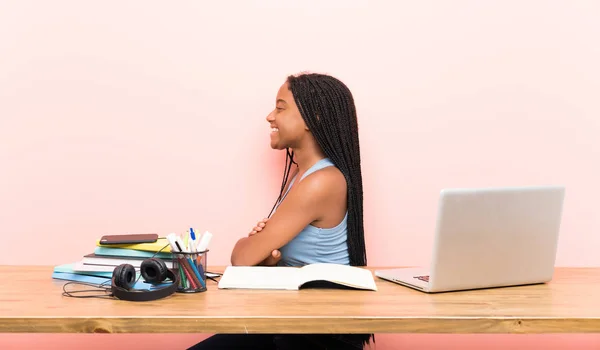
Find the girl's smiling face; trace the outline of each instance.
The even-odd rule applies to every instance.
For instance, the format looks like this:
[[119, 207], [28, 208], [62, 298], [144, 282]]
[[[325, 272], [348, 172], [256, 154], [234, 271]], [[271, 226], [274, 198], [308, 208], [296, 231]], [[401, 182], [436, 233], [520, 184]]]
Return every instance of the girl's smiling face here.
[[297, 148], [301, 141], [308, 133], [308, 129], [297, 107], [293, 95], [286, 81], [279, 89], [276, 98], [275, 108], [266, 118], [271, 128], [270, 139], [272, 148], [279, 150], [289, 148]]

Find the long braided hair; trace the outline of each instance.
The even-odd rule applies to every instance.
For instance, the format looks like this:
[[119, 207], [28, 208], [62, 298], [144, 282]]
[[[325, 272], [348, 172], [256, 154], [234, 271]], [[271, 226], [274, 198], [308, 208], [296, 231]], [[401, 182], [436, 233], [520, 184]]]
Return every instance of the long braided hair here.
[[[367, 266], [363, 221], [363, 192], [357, 118], [353, 96], [347, 86], [339, 80], [331, 76], [317, 73], [308, 73], [299, 75], [291, 75], [287, 77], [288, 86], [294, 97], [295, 102], [303, 119], [324, 153], [342, 173], [347, 183], [348, 233], [347, 242], [350, 265], [355, 266]], [[282, 191], [289, 175], [289, 169], [294, 162], [292, 153], [288, 148], [286, 158], [286, 167], [282, 187]]]
[[[351, 266], [366, 266], [367, 262], [364, 238], [363, 215], [363, 194], [357, 119], [353, 96], [347, 86], [337, 79], [331, 76], [315, 73], [292, 75], [287, 78], [288, 86], [294, 97], [295, 102], [303, 119], [319, 145], [325, 154], [343, 174], [347, 183], [348, 232], [347, 243]], [[280, 193], [269, 217], [281, 199], [284, 189], [289, 177], [292, 164], [297, 164], [294, 160], [294, 153], [288, 148], [286, 152], [286, 163]], [[339, 334], [349, 342], [366, 344], [375, 339], [374, 334]]]

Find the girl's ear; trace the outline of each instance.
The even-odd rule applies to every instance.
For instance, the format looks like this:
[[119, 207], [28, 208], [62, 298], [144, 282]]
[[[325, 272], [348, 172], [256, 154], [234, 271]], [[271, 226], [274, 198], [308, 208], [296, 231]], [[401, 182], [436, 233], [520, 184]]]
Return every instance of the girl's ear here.
[[306, 131], [310, 131], [310, 130], [307, 124], [304, 120], [302, 120], [302, 124], [304, 124], [304, 128]]

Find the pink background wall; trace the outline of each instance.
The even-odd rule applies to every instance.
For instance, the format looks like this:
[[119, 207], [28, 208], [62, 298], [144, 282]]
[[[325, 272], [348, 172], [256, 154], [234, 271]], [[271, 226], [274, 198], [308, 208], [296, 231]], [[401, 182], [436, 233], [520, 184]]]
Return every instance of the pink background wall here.
[[[355, 95], [359, 116], [365, 197], [365, 221], [369, 266], [427, 264], [430, 256], [438, 191], [445, 187], [556, 184], [566, 185], [567, 193], [557, 259], [559, 266], [600, 266], [600, 218], [596, 213], [596, 196], [600, 191], [599, 170], [600, 94], [600, 5], [593, 1], [455, 1], [449, 2], [377, 1], [187, 1], [175, 3], [105, 1], [101, 3], [58, 1], [1, 1], [0, 10], [0, 235], [9, 246], [26, 248], [31, 254], [4, 251], [0, 264], [59, 264], [73, 262], [92, 251], [96, 239], [107, 233], [142, 232], [181, 232], [190, 226], [215, 233], [209, 264], [228, 265], [232, 245], [269, 211], [277, 194], [283, 169], [283, 153], [270, 150], [266, 114], [272, 109], [277, 89], [288, 74], [306, 70], [331, 73], [346, 82]], [[423, 345], [430, 349], [507, 346], [525, 349], [534, 345], [547, 348], [600, 348], [598, 336], [387, 336], [378, 336], [378, 349]], [[60, 344], [76, 348], [92, 339], [146, 346], [192, 345], [199, 336], [77, 335], [0, 335], [0, 348], [49, 347]]]

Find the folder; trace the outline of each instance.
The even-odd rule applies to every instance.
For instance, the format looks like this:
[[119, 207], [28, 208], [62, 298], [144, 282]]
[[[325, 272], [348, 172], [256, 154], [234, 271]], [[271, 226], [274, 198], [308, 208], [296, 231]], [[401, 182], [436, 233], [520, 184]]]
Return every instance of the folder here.
[[[171, 249], [168, 240], [165, 238], [158, 238], [156, 242], [150, 243], [125, 244], [111, 244], [107, 245], [105, 244], [101, 244], [99, 238], [96, 242], [97, 247], [115, 248], [123, 248], [135, 250], [154, 252], [158, 252], [160, 250], [161, 252], [170, 253]], [[163, 249], [161, 248], [166, 247]]]
[[94, 254], [100, 256], [112, 256], [116, 257], [137, 258], [148, 258], [155, 257], [163, 259], [173, 259], [172, 253], [164, 253], [163, 254], [164, 250], [159, 253], [154, 252], [150, 251], [146, 251], [123, 248], [113, 247], [109, 247], [102, 245], [104, 246], [99, 246], [94, 249]]

